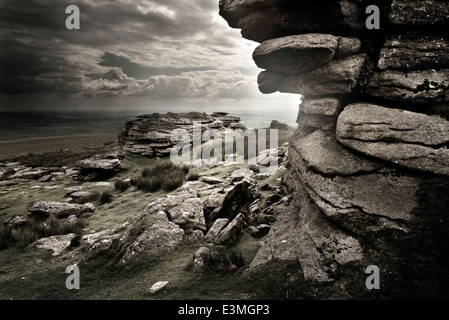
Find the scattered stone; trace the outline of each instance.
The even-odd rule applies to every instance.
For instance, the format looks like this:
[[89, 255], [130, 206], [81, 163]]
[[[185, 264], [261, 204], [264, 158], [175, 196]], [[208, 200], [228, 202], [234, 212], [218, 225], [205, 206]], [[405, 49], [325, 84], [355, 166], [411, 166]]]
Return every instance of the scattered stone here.
[[117, 235], [113, 235], [98, 239], [91, 244], [91, 245], [87, 250], [86, 255], [86, 259], [90, 259], [95, 256], [102, 252], [109, 250], [116, 239], [120, 237], [120, 234], [115, 234]]
[[37, 181], [42, 182], [48, 182], [52, 180], [53, 176], [52, 174], [47, 174], [49, 175], [46, 175], [38, 179], [40, 180]]
[[205, 182], [209, 184], [219, 184], [223, 183], [223, 180], [219, 179], [219, 178], [207, 176], [203, 176], [201, 179]]
[[230, 175], [231, 181], [231, 185], [232, 184], [242, 181], [245, 178], [250, 178], [253, 176], [254, 172], [251, 170], [247, 168], [243, 168], [233, 171]]
[[218, 218], [220, 219], [216, 219], [214, 223], [207, 233], [205, 237], [205, 240], [210, 241], [216, 241], [217, 238], [220, 233], [225, 227], [228, 224], [229, 220], [230, 219], [224, 218]]
[[265, 203], [266, 203], [266, 206], [271, 206], [271, 205], [280, 201], [282, 197], [280, 196], [282, 195], [277, 194], [273, 194], [269, 196], [268, 196]]
[[260, 188], [258, 184], [255, 180], [248, 178], [244, 178], [227, 192], [220, 209], [217, 217], [232, 219], [241, 212], [247, 212], [250, 204], [261, 197], [261, 192]]
[[270, 124], [269, 129], [284, 130], [288, 130], [289, 128], [288, 124], [284, 123], [282, 123], [276, 120], [272, 120], [272, 122]]
[[242, 230], [245, 224], [245, 217], [243, 213], [239, 213], [219, 234], [217, 237], [216, 242], [219, 243], [224, 243], [230, 241], [232, 241], [235, 236]]
[[63, 235], [57, 235], [39, 239], [32, 243], [38, 248], [52, 250], [53, 252], [52, 256], [56, 256], [60, 255], [63, 250], [70, 246], [72, 239], [76, 236], [73, 232], [69, 234]]
[[10, 177], [12, 179], [21, 179], [38, 180], [44, 176], [46, 176], [48, 172], [49, 171], [44, 169], [38, 170], [31, 170], [30, 168], [26, 168], [28, 169], [21, 170], [17, 172]]
[[30, 223], [33, 221], [28, 215], [16, 215], [12, 217], [3, 222], [3, 225], [12, 228], [16, 228], [21, 227]]
[[170, 287], [170, 283], [167, 281], [159, 281], [152, 285], [152, 286], [150, 289], [150, 294], [155, 294], [164, 290], [166, 290]]
[[206, 230], [206, 227], [203, 208], [203, 201], [197, 197], [197, 193], [191, 189], [187, 189], [181, 191], [162, 196], [157, 198], [150, 203], [142, 213], [141, 217], [146, 215], [151, 216], [163, 212], [167, 215], [170, 221], [180, 226], [184, 229], [192, 229]]

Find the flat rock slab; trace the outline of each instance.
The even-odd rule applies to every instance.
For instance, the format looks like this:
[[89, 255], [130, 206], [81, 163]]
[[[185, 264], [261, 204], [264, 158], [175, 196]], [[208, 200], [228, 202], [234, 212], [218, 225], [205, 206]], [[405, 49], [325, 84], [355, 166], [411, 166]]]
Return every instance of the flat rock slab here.
[[223, 183], [223, 180], [220, 179], [216, 177], [206, 176], [205, 176], [201, 178], [203, 181], [209, 184], [219, 184]]
[[52, 256], [56, 256], [60, 255], [63, 250], [70, 246], [71, 242], [71, 241], [75, 236], [75, 234], [71, 233], [72, 234], [61, 235], [57, 235], [37, 240], [33, 243], [37, 248], [44, 249], [52, 250], [53, 252]]
[[449, 175], [449, 150], [445, 147], [449, 142], [449, 121], [437, 117], [403, 110], [387, 108], [377, 105], [359, 103], [348, 105], [340, 115], [337, 124], [337, 139], [345, 146], [367, 155], [412, 169]]
[[384, 167], [384, 163], [371, 160], [363, 157], [345, 148], [334, 138], [319, 130], [318, 130], [313, 133], [305, 137], [292, 142], [291, 147], [300, 154], [303, 159], [311, 169], [324, 175], [337, 175], [346, 176], [368, 172], [372, 172], [380, 169]]
[[367, 87], [366, 91], [369, 95], [383, 99], [397, 101], [415, 103], [441, 103], [449, 101], [449, 69], [435, 70], [430, 70], [405, 71], [393, 70], [389, 70], [381, 72], [375, 72]]
[[359, 52], [361, 45], [360, 41], [356, 38], [344, 38], [326, 34], [312, 33], [309, 34], [289, 36], [268, 40], [264, 42], [256, 48], [253, 54], [253, 59], [258, 67], [287, 74], [304, 73], [320, 67], [336, 58], [341, 58]]
[[47, 215], [45, 216], [53, 215], [57, 217], [65, 217], [69, 216], [74, 215], [78, 217], [82, 214], [87, 213], [94, 212], [95, 208], [93, 204], [89, 203], [83, 204], [77, 204], [65, 203], [48, 201], [36, 201], [38, 202], [33, 202], [28, 205], [27, 210], [33, 215]]
[[347, 94], [351, 93], [357, 84], [357, 80], [364, 64], [366, 56], [365, 54], [357, 54], [342, 59], [334, 60], [319, 68], [309, 72], [287, 76], [278, 86], [278, 91], [286, 93], [297, 93], [309, 96], [341, 94]]

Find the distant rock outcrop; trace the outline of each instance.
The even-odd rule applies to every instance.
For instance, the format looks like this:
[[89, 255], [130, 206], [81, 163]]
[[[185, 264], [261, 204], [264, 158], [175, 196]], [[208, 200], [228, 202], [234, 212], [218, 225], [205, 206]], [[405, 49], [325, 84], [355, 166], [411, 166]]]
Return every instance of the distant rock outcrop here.
[[122, 146], [123, 150], [136, 154], [151, 157], [155, 156], [160, 157], [164, 157], [169, 156], [173, 146], [181, 142], [171, 140], [171, 136], [175, 129], [186, 130], [189, 136], [190, 142], [193, 141], [193, 127], [195, 123], [200, 126], [202, 132], [208, 129], [230, 128], [233, 129], [245, 129], [244, 125], [240, 123], [240, 118], [229, 115], [223, 112], [217, 112], [210, 115], [204, 113], [193, 112], [189, 113], [182, 113], [152, 114], [139, 116], [134, 120], [128, 121], [125, 126], [125, 131], [121, 132], [119, 136], [119, 141]]

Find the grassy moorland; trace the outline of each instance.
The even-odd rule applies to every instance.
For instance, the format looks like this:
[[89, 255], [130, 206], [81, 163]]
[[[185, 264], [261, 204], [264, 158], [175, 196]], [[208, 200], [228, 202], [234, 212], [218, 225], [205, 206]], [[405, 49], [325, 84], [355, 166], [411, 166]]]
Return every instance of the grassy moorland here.
[[[304, 280], [299, 261], [282, 261], [274, 260], [250, 272], [248, 266], [259, 249], [264, 238], [255, 238], [245, 233], [238, 244], [226, 248], [196, 240], [186, 241], [174, 248], [158, 248], [146, 251], [124, 266], [117, 264], [117, 252], [112, 251], [90, 260], [83, 259], [89, 244], [85, 242], [76, 243], [58, 256], [52, 256], [52, 252], [28, 244], [26, 238], [0, 247], [0, 299], [237, 299], [434, 299], [449, 298], [449, 286], [449, 243], [447, 235], [449, 220], [447, 213], [449, 206], [449, 182], [446, 178], [424, 175], [420, 177], [421, 184], [417, 195], [419, 204], [415, 211], [414, 232], [384, 231], [372, 233], [360, 240], [365, 253], [363, 260], [340, 266], [332, 283], [316, 283]], [[83, 235], [102, 232], [106, 235], [122, 231], [124, 224], [133, 222], [152, 200], [167, 193], [162, 187], [162, 180], [149, 190], [146, 179], [155, 172], [164, 172], [164, 168], [172, 168], [167, 162], [128, 154], [120, 166], [122, 170], [108, 181], [109, 185], [85, 187], [85, 191], [92, 191], [93, 197], [87, 200], [93, 202], [96, 208], [95, 212], [81, 215], [76, 230], [65, 230]], [[0, 181], [0, 222], [15, 215], [26, 214], [28, 202], [41, 200], [65, 201], [67, 192], [65, 188], [82, 185], [68, 177], [50, 182], [43, 182], [24, 180], [10, 180]], [[239, 268], [232, 272], [213, 267], [199, 272], [193, 265], [194, 252], [205, 245], [222, 253], [219, 259], [234, 259]], [[85, 141], [73, 139], [71, 148], [67, 152], [73, 156], [71, 160], [101, 152], [114, 150], [116, 144], [97, 136], [97, 142], [90, 145]], [[174, 177], [185, 181], [196, 181], [203, 175], [222, 178], [237, 168], [221, 166], [201, 171], [190, 169], [188, 173], [180, 167]], [[38, 148], [31, 154], [14, 153], [25, 163], [51, 163], [58, 158], [60, 151], [59, 145], [52, 151], [50, 141], [44, 141], [50, 149]], [[380, 268], [381, 290], [367, 290], [365, 286], [365, 267], [374, 264]], [[79, 265], [81, 277], [81, 290], [66, 290], [66, 267], [75, 263]], [[169, 290], [153, 295], [149, 293], [150, 286], [158, 281], [169, 281], [171, 285]], [[278, 175], [258, 179], [259, 185], [268, 184], [274, 188], [283, 188]], [[262, 200], [270, 194], [266, 191], [262, 191]], [[202, 184], [192, 184], [192, 188], [198, 188]]]
[[[210, 299], [287, 298], [290, 292], [281, 286], [274, 291], [272, 283], [290, 279], [291, 275], [275, 273], [269, 270], [272, 266], [268, 265], [256, 273], [249, 274], [246, 270], [261, 245], [261, 239], [245, 234], [240, 242], [231, 248], [224, 248], [197, 240], [185, 241], [182, 245], [172, 248], [158, 248], [144, 252], [138, 259], [120, 267], [116, 262], [116, 256], [105, 254], [88, 261], [84, 259], [89, 244], [82, 241], [72, 246], [58, 256], [52, 256], [51, 251], [37, 248], [29, 244], [33, 238], [22, 238], [17, 241], [6, 241], [0, 250], [0, 299]], [[128, 154], [120, 165], [121, 171], [108, 181], [110, 185], [94, 186], [85, 185], [85, 191], [91, 191], [93, 195], [88, 200], [96, 206], [95, 213], [83, 214], [78, 220], [82, 230], [66, 230], [82, 235], [102, 232], [106, 235], [119, 232], [125, 223], [132, 223], [152, 200], [173, 190], [179, 182], [196, 181], [202, 175], [222, 178], [241, 166], [221, 166], [199, 171], [180, 167], [176, 171], [169, 161], [152, 159]], [[24, 147], [28, 142], [18, 143], [15, 151], [13, 143], [9, 143], [5, 149], [11, 156], [8, 160], [19, 161], [30, 166], [62, 166], [97, 153], [108, 152], [116, 148], [113, 137], [101, 136], [82, 139], [70, 137], [66, 144], [61, 137], [52, 143], [50, 139], [37, 139], [32, 142], [36, 145], [26, 154]], [[84, 184], [66, 177], [50, 182], [40, 182], [32, 180], [0, 180], [0, 220], [4, 221], [12, 216], [27, 214], [27, 205], [34, 201], [64, 201], [67, 197], [67, 188]], [[205, 244], [221, 253], [218, 258], [229, 259], [228, 254], [237, 259], [240, 268], [233, 272], [212, 269], [200, 272], [193, 267], [194, 252]], [[66, 266], [77, 263], [80, 268], [82, 289], [70, 291], [65, 288]], [[170, 290], [154, 296], [148, 293], [152, 284], [165, 279], [171, 283]], [[280, 175], [275, 175], [260, 179], [261, 184], [269, 184], [274, 188], [281, 188]], [[260, 286], [258, 273], [267, 279], [266, 285]], [[164, 177], [155, 183], [148, 180], [157, 175]], [[294, 279], [299, 279], [300, 268], [296, 267], [291, 271], [298, 274]], [[175, 186], [166, 185], [170, 179], [175, 182]], [[282, 143], [288, 139], [287, 133], [282, 139]], [[61, 155], [61, 149], [65, 150], [66, 157]], [[199, 183], [192, 188], [205, 186]], [[262, 196], [266, 197], [268, 193], [264, 191]], [[38, 233], [43, 230], [29, 230]], [[151, 182], [156, 186], [148, 187]], [[102, 195], [107, 195], [107, 199], [103, 199]]]

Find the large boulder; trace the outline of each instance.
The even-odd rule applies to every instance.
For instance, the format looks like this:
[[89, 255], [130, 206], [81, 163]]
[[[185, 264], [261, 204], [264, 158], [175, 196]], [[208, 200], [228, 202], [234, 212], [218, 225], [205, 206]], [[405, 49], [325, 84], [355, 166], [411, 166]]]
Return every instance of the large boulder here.
[[203, 201], [199, 198], [194, 190], [187, 189], [181, 191], [159, 197], [149, 203], [145, 209], [141, 214], [141, 219], [145, 218], [145, 216], [151, 216], [158, 215], [161, 211], [167, 214], [169, 220], [186, 230], [206, 230], [206, 227], [203, 208]]
[[224, 17], [228, 22], [230, 26], [241, 29], [242, 36], [248, 39], [260, 42], [270, 39], [277, 38], [290, 35], [321, 32], [326, 33], [334, 32], [353, 33], [363, 29], [365, 20], [363, 8], [356, 3], [348, 0], [339, 0], [335, 1], [319, 0], [305, 4], [290, 0], [272, 0], [268, 1], [254, 0], [224, 0], [220, 2], [220, 15]]
[[159, 247], [172, 247], [178, 245], [182, 242], [184, 234], [184, 230], [182, 229], [176, 224], [170, 221], [165, 213], [161, 211], [162, 212], [157, 213], [153, 220], [153, 223], [148, 225], [144, 230], [127, 248], [123, 256], [120, 260], [122, 264], [126, 263], [131, 259], [146, 250], [150, 250]]
[[92, 181], [106, 179], [110, 178], [114, 174], [119, 171], [119, 166], [120, 166], [123, 155], [119, 154], [107, 154], [105, 155], [96, 155], [79, 161], [73, 164], [71, 170], [74, 170], [73, 179], [83, 181]]
[[364, 103], [359, 103], [348, 105], [340, 115], [337, 124], [337, 136], [339, 141], [346, 146], [357, 151], [398, 165], [417, 170], [433, 172], [445, 175], [449, 174], [449, 150], [445, 147], [449, 142], [449, 121], [438, 117], [397, 109], [386, 108], [381, 106]]
[[219, 218], [223, 218], [232, 219], [242, 212], [248, 212], [250, 204], [261, 197], [261, 190], [257, 182], [250, 178], [246, 177], [229, 190], [223, 200], [222, 205], [216, 217]]

